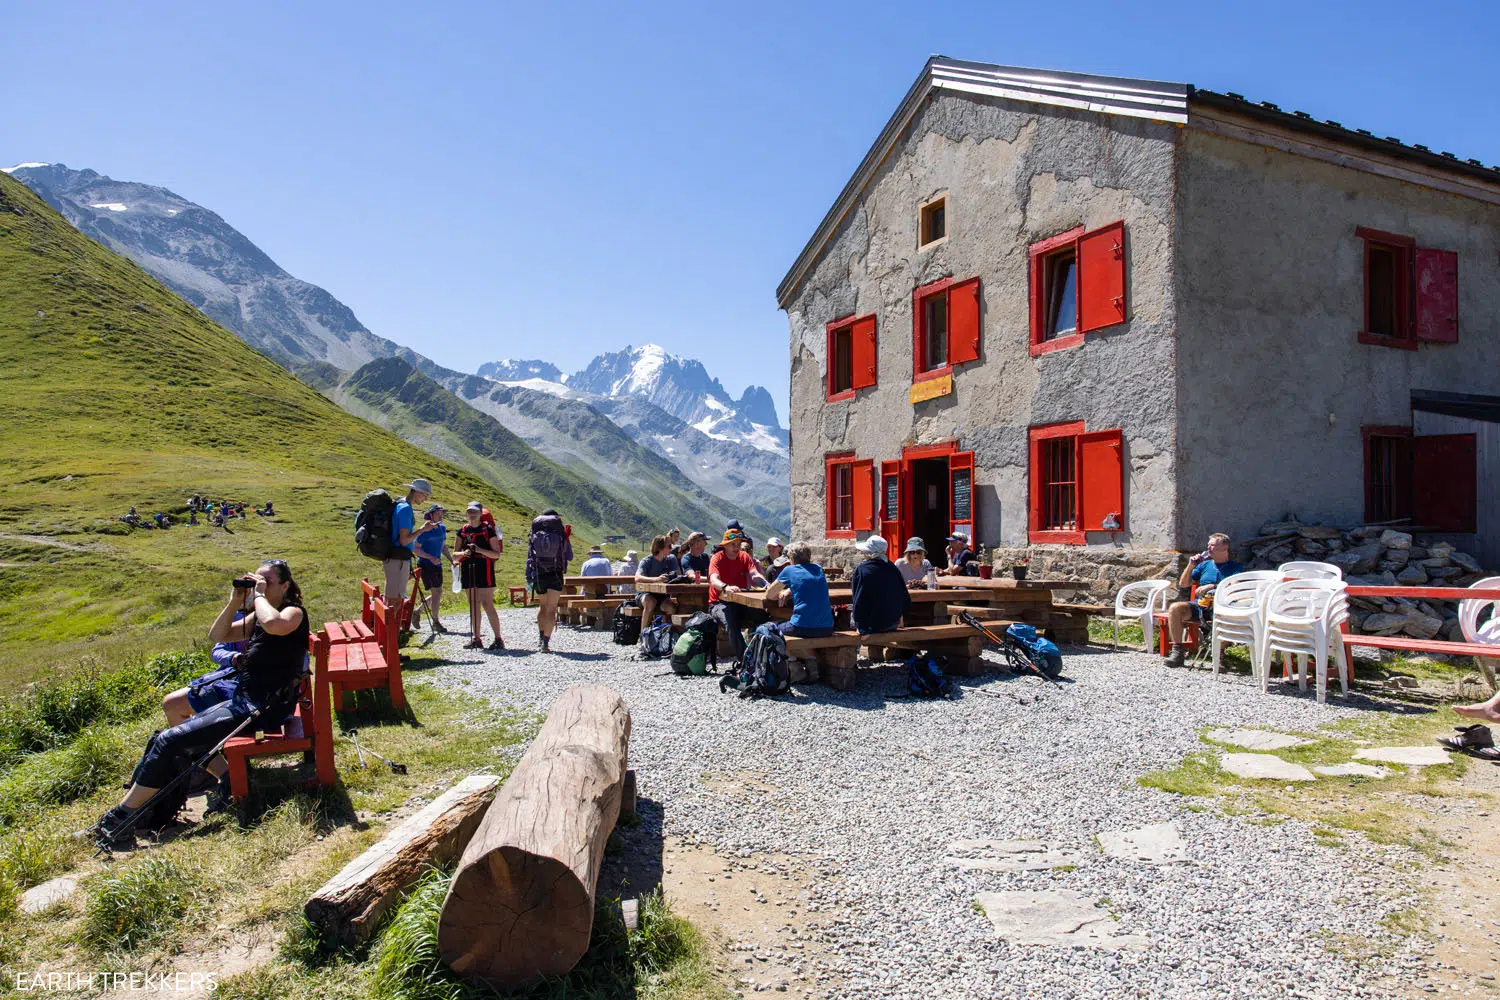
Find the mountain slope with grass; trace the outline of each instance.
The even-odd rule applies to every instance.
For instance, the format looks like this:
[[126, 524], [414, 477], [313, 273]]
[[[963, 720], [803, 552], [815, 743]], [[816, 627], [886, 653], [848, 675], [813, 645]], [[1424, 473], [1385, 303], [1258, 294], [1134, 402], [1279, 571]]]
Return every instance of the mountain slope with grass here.
[[[0, 679], [12, 683], [90, 656], [107, 661], [200, 639], [228, 593], [228, 577], [269, 557], [287, 558], [303, 588], [315, 623], [357, 612], [359, 577], [380, 572], [378, 564], [359, 555], [352, 542], [353, 515], [366, 489], [395, 488], [415, 475], [427, 476], [444, 503], [483, 498], [512, 540], [522, 532], [531, 507], [479, 478], [347, 413], [168, 291], [134, 264], [88, 239], [18, 181], [0, 174], [0, 369], [6, 373], [6, 419], [0, 422]], [[274, 499], [278, 516], [234, 521], [228, 530], [181, 526], [165, 531], [128, 530], [117, 518], [134, 504], [143, 515], [180, 510], [194, 491], [255, 505]], [[502, 564], [502, 577], [517, 583], [521, 553], [511, 545]]]

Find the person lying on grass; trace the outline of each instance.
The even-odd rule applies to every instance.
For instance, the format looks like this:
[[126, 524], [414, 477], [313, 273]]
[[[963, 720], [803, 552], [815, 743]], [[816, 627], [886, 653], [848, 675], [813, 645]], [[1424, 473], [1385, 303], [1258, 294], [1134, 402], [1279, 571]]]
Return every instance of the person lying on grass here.
[[[235, 587], [209, 632], [211, 642], [246, 641], [235, 696], [151, 736], [133, 775], [125, 798], [102, 816], [93, 829], [101, 843], [113, 847], [127, 847], [134, 841], [134, 831], [124, 827], [133, 812], [259, 710], [258, 726], [275, 726], [292, 715], [299, 697], [309, 639], [309, 625], [300, 590], [285, 560], [269, 560], [248, 576], [251, 588]], [[187, 783], [181, 782], [175, 795], [160, 800], [138, 823], [136, 829], [157, 830], [171, 823], [187, 794]], [[252, 590], [252, 612], [237, 622], [234, 616], [245, 604], [244, 589]], [[220, 806], [226, 804], [227, 796], [221, 796]]]

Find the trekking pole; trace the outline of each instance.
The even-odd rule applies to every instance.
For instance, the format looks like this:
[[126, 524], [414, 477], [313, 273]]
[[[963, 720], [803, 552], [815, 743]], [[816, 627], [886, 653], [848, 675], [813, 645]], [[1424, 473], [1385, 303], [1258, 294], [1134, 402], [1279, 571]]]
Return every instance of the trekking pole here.
[[393, 773], [403, 775], [408, 774], [406, 765], [395, 761], [371, 749], [362, 746], [358, 739], [358, 729], [350, 729], [340, 736], [353, 742], [360, 755], [361, 762], [363, 763], [363, 755], [366, 753], [385, 762]]
[[[264, 706], [256, 706], [244, 720], [201, 757], [158, 790], [144, 803], [134, 809], [113, 835], [117, 837], [132, 830], [146, 810], [207, 764], [214, 757], [220, 754], [229, 740], [240, 733], [264, 712]], [[96, 839], [97, 856], [112, 856], [112, 849], [102, 835]], [[97, 824], [94, 831], [99, 832]]]
[[[970, 612], [965, 611], [958, 614], [961, 622], [977, 630], [989, 641], [1000, 647], [1002, 652], [1007, 652], [1009, 648], [1009, 643], [990, 629]], [[1020, 656], [1019, 658], [1031, 672], [1061, 689], [1062, 685], [1057, 680], [1048, 676], [1031, 661], [1030, 656]], [[1008, 660], [1013, 664], [1018, 657], [1007, 656]]]

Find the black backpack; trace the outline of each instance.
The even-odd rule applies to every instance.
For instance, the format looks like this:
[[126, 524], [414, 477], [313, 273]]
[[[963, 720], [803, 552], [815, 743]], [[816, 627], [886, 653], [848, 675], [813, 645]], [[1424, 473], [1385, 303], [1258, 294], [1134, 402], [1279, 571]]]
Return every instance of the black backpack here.
[[790, 677], [785, 642], [779, 631], [767, 624], [755, 629], [747, 644], [745, 653], [740, 663], [721, 678], [720, 692], [737, 689], [741, 698], [779, 695], [790, 689]]
[[906, 661], [907, 673], [907, 693], [910, 697], [921, 698], [953, 698], [955, 694], [952, 679], [945, 676], [946, 657], [929, 652], [913, 656]]
[[641, 631], [641, 620], [639, 616], [634, 617], [626, 615], [627, 608], [639, 608], [630, 602], [617, 607], [612, 616], [613, 643], [628, 646], [636, 644], [639, 640]]
[[393, 547], [391, 539], [395, 502], [384, 489], [376, 489], [366, 494], [355, 520], [354, 539], [361, 553], [370, 558], [382, 561], [390, 556]]

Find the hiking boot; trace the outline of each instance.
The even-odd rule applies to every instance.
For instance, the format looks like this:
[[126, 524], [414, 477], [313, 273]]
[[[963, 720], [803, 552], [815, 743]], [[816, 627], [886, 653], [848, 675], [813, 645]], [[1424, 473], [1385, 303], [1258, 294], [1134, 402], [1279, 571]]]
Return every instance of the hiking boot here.
[[136, 845], [133, 830], [121, 830], [123, 825], [133, 811], [119, 804], [110, 809], [99, 819], [94, 828], [96, 845], [109, 850], [130, 850]]
[[468, 649], [483, 649], [484, 645], [481, 639], [475, 638], [466, 644], [461, 648]]
[[497, 650], [505, 650], [505, 645], [502, 638], [497, 636], [487, 648], [492, 651]]
[[187, 794], [190, 797], [212, 790], [219, 785], [219, 779], [207, 770], [199, 770], [189, 779]]
[[1173, 643], [1163, 661], [1166, 666], [1172, 668], [1180, 668], [1185, 665], [1186, 657], [1186, 651], [1183, 645], [1179, 643]]
[[209, 797], [203, 813], [204, 818], [227, 811], [232, 803], [229, 777], [227, 773], [217, 780], [216, 789]]
[[432, 627], [432, 632], [435, 634], [450, 634], [450, 631], [439, 621], [434, 620]]
[[540, 651], [544, 653], [550, 653], [550, 637], [544, 634], [539, 633], [540, 647]]

